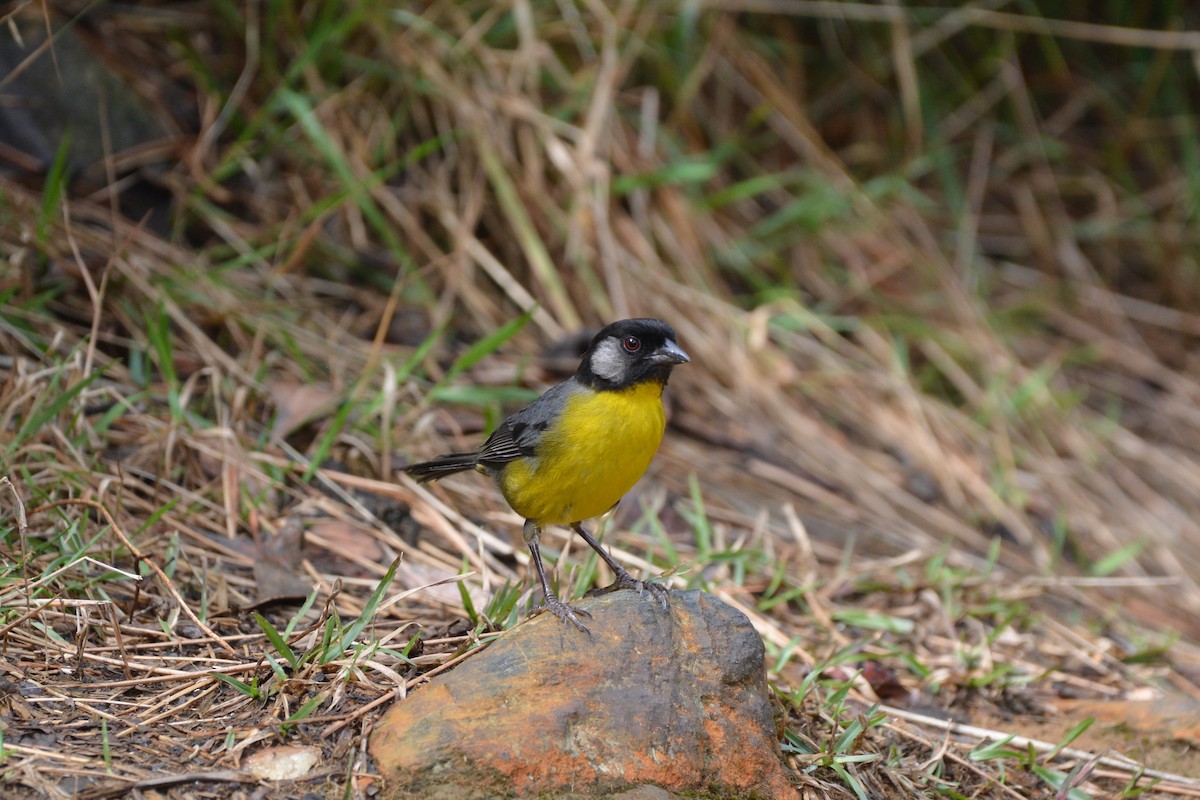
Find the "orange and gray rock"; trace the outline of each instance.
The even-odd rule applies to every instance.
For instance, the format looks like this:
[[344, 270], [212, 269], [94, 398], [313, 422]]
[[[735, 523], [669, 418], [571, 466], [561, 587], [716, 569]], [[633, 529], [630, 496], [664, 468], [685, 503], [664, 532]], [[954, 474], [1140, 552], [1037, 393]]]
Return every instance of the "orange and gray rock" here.
[[780, 759], [766, 687], [763, 644], [744, 615], [709, 595], [696, 591], [671, 593], [670, 612], [629, 590], [580, 602], [590, 614], [591, 638], [545, 614], [516, 628], [486, 650], [398, 703], [381, 721], [371, 739], [371, 752], [386, 780], [386, 797], [477, 798], [509, 796], [596, 797], [651, 797], [797, 798]]

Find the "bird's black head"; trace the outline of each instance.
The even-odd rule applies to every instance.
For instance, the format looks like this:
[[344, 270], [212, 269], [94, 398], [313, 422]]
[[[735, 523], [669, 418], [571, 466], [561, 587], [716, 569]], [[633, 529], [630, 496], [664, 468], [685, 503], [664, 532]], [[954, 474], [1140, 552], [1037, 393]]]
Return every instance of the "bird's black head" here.
[[690, 361], [689, 356], [677, 345], [675, 332], [667, 323], [654, 319], [640, 318], [623, 320], [608, 325], [594, 337], [576, 373], [576, 378], [586, 385], [600, 389], [621, 389], [650, 380], [665, 384], [673, 366]]

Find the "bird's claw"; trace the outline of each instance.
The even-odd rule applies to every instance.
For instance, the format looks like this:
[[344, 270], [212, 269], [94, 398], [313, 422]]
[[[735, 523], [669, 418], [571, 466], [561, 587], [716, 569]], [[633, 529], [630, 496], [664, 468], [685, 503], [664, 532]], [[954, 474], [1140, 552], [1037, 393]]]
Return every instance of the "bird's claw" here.
[[581, 608], [572, 606], [553, 596], [547, 596], [545, 604], [541, 610], [547, 610], [559, 618], [562, 622], [571, 624], [581, 631], [590, 635], [590, 629], [579, 620], [580, 616], [590, 618], [592, 614]]
[[665, 611], [669, 608], [668, 596], [669, 590], [661, 584], [640, 580], [632, 577], [629, 573], [623, 570], [617, 574], [616, 579], [611, 585], [589, 591], [587, 596], [598, 596], [624, 589], [636, 590], [640, 596], [644, 597], [647, 592], [658, 601]]

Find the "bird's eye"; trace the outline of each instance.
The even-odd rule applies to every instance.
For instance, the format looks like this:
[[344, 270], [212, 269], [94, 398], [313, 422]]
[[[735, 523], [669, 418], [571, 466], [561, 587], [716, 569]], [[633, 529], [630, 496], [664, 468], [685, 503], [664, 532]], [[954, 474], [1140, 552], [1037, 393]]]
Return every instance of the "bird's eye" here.
[[641, 342], [637, 337], [631, 336], [626, 336], [622, 343], [625, 350], [630, 353], [635, 353], [641, 349]]

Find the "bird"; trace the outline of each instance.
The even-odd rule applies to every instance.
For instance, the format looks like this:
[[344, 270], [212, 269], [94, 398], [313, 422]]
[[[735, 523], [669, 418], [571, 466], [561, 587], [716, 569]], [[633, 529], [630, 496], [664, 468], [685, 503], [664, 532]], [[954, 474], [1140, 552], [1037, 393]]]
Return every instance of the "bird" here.
[[666, 428], [662, 396], [674, 366], [690, 362], [672, 326], [658, 319], [636, 318], [613, 322], [596, 333], [574, 374], [504, 420], [476, 451], [452, 453], [403, 468], [403, 472], [421, 484], [472, 469], [492, 479], [511, 508], [524, 519], [523, 536], [539, 578], [547, 610], [585, 633], [591, 633], [580, 618], [591, 614], [559, 599], [549, 583], [539, 543], [546, 526], [568, 526], [596, 551], [616, 576], [614, 583], [596, 593], [627, 589], [650, 593], [666, 610], [669, 606], [666, 587], [633, 578], [583, 526], [583, 522], [610, 512], [646, 471], [660, 445]]

